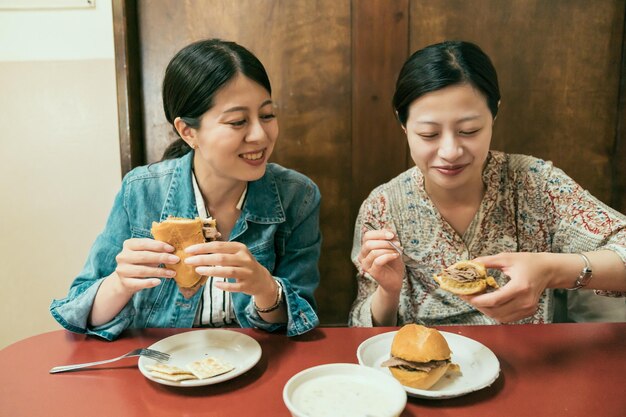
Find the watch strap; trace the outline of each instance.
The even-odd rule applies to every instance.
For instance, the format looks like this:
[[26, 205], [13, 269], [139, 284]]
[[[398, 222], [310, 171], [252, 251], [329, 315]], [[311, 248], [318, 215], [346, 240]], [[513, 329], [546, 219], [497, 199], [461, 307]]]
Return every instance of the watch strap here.
[[577, 253], [583, 260], [585, 265], [581, 271], [579, 276], [577, 278], [573, 287], [569, 288], [569, 290], [577, 290], [584, 287], [588, 284], [592, 277], [592, 271], [591, 264], [587, 256], [582, 253]]

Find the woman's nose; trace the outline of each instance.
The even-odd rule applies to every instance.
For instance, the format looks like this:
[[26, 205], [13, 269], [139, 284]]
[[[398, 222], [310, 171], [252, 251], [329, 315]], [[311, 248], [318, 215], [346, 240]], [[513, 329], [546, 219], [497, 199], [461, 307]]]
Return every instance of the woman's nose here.
[[450, 161], [454, 161], [460, 157], [463, 153], [463, 149], [460, 142], [456, 136], [452, 133], [447, 133], [442, 135], [439, 146], [438, 151], [438, 156], [443, 159]]
[[256, 142], [266, 140], [268, 136], [261, 121], [257, 120], [250, 124], [250, 128], [246, 136], [246, 141], [251, 142]]

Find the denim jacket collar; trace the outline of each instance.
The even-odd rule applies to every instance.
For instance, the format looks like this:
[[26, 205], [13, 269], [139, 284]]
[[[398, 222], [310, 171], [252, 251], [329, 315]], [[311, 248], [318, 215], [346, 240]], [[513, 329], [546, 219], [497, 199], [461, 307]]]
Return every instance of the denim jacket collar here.
[[[285, 222], [285, 214], [274, 175], [270, 170], [266, 170], [265, 175], [258, 180], [249, 183], [247, 196], [242, 209], [242, 220], [263, 224], [280, 223]], [[192, 151], [183, 156], [175, 166], [170, 186], [161, 216], [160, 221], [164, 220], [169, 216], [192, 218], [197, 217], [197, 209], [195, 203], [191, 177], [194, 152]]]

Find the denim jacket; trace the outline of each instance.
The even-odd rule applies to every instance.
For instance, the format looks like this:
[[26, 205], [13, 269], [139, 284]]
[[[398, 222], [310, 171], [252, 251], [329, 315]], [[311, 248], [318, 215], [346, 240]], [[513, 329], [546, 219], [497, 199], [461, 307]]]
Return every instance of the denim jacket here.
[[[151, 237], [151, 223], [161, 221], [170, 216], [193, 218], [198, 215], [191, 180], [193, 151], [185, 156], [134, 169], [125, 176], [104, 230], [97, 238], [91, 249], [84, 268], [72, 284], [66, 298], [53, 301], [50, 308], [53, 317], [65, 328], [73, 332], [96, 335], [111, 341], [127, 328], [167, 327], [178, 328], [192, 327], [202, 292], [198, 292], [189, 299], [185, 299], [178, 290], [174, 279], [165, 279], [156, 287], [142, 290], [135, 294], [126, 306], [109, 323], [89, 328], [88, 319], [99, 286], [116, 268], [116, 256], [122, 249], [123, 242], [128, 239]], [[242, 212], [231, 233], [230, 240], [244, 243], [255, 257], [283, 286], [288, 316], [286, 335], [293, 336], [307, 332], [319, 324], [313, 292], [319, 284], [318, 263], [321, 245], [319, 222], [320, 193], [316, 185], [303, 175], [275, 164], [268, 164], [264, 176], [255, 182], [250, 182]], [[250, 296], [243, 293], [232, 293], [235, 315], [240, 326], [261, 328], [270, 332], [285, 329], [285, 324], [266, 323], [255, 310]]]

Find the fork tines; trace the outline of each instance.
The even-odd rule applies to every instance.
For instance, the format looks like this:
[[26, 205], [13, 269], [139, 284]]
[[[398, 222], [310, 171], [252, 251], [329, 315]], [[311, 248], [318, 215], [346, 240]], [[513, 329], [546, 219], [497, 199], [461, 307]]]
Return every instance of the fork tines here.
[[145, 348], [141, 351], [140, 355], [155, 359], [161, 362], [167, 362], [170, 358], [170, 354], [158, 351], [151, 349]]

